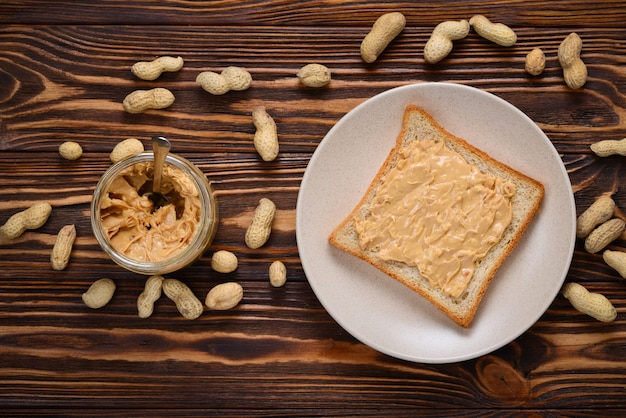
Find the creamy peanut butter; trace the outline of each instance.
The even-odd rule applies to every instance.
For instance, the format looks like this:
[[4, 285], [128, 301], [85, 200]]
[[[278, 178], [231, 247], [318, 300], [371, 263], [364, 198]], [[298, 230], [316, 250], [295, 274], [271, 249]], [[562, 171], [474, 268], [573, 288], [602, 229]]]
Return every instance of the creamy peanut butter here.
[[493, 175], [481, 172], [477, 167], [469, 163], [458, 153], [450, 149], [442, 142], [426, 139], [412, 142], [400, 151], [395, 166], [389, 170], [377, 189], [366, 216], [354, 218], [361, 249], [376, 251], [381, 259], [401, 262], [418, 268], [422, 276], [427, 278], [431, 286], [442, 289], [443, 293], [454, 298], [460, 297], [467, 288], [474, 273], [475, 265], [501, 237], [512, 219], [511, 199], [516, 190], [513, 184]]
[[166, 164], [163, 169], [161, 192], [170, 198], [170, 203], [154, 211], [152, 201], [142, 194], [150, 190], [153, 162], [139, 162], [122, 171], [113, 181], [106, 195], [101, 201], [100, 210], [102, 225], [113, 247], [127, 257], [139, 261], [163, 261], [173, 256], [186, 247], [195, 236], [200, 221], [201, 209], [201, 201], [198, 189], [190, 177], [177, 167]]

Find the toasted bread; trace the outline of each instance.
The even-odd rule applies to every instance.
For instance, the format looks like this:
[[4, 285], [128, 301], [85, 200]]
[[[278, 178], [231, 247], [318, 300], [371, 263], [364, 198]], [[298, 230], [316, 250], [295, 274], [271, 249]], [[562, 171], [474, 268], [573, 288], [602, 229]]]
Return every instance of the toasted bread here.
[[[484, 152], [471, 145], [467, 141], [448, 132], [434, 120], [430, 114], [415, 105], [408, 105], [403, 116], [402, 129], [393, 148], [357, 206], [353, 210], [333, 231], [329, 237], [329, 241], [332, 245], [369, 263], [388, 275], [420, 294], [460, 326], [468, 327], [474, 318], [481, 301], [496, 272], [515, 247], [538, 210], [544, 194], [544, 188], [541, 183], [496, 160]], [[398, 261], [388, 261], [379, 257], [377, 250], [365, 250], [361, 248], [355, 226], [355, 218], [367, 216], [369, 206], [386, 174], [395, 164], [399, 151], [413, 141], [419, 141], [425, 138], [436, 141], [444, 141], [447, 147], [458, 153], [469, 163], [475, 166], [481, 171], [501, 178], [515, 184], [515, 193], [511, 199], [512, 219], [504, 231], [501, 238], [475, 265], [474, 274], [465, 292], [458, 298], [447, 296], [441, 289], [432, 287], [427, 279], [421, 275], [418, 268]]]

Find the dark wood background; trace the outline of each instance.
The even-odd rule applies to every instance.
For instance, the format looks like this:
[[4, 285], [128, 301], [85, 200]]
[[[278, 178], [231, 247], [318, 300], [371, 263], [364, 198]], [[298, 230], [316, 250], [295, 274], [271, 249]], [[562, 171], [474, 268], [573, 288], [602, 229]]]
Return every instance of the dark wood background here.
[[[442, 1], [438, 2], [284, 1], [22, 1], [4, 0], [0, 5], [0, 221], [41, 199], [54, 205], [47, 225], [12, 242], [0, 241], [0, 414], [14, 416], [32, 415], [171, 416], [202, 415], [334, 416], [589, 415], [619, 415], [626, 407], [626, 283], [596, 255], [587, 254], [578, 243], [568, 278], [606, 295], [618, 309], [618, 320], [606, 325], [576, 311], [559, 295], [535, 326], [507, 346], [477, 359], [445, 365], [417, 364], [391, 358], [358, 342], [334, 322], [315, 297], [302, 270], [295, 241], [295, 207], [300, 181], [313, 152], [328, 130], [353, 107], [385, 89], [422, 81], [443, 81], [475, 86], [507, 100], [529, 115], [547, 134], [561, 155], [571, 179], [579, 214], [600, 194], [613, 193], [620, 210], [626, 209], [622, 157], [596, 158], [588, 148], [593, 141], [626, 137], [626, 1]], [[208, 254], [191, 267], [171, 275], [185, 282], [202, 298], [216, 283], [235, 279], [246, 289], [242, 303], [230, 312], [207, 312], [195, 321], [184, 320], [166, 298], [160, 300], [151, 319], [139, 319], [135, 304], [145, 279], [115, 266], [98, 247], [90, 229], [89, 204], [96, 182], [109, 165], [108, 154], [118, 141], [132, 136], [147, 141], [156, 133], [172, 139], [175, 151], [197, 164], [214, 185], [221, 215], [217, 236]], [[426, 65], [421, 54], [432, 28], [443, 20], [469, 18], [478, 13], [515, 28], [519, 41], [512, 49], [497, 46], [473, 34], [455, 44], [454, 53], [437, 65]], [[359, 44], [379, 14], [400, 10], [407, 17], [407, 27], [375, 64], [364, 64], [359, 55]], [[565, 87], [556, 54], [559, 42], [573, 30], [581, 36], [590, 78], [584, 88], [574, 91]], [[251, 89], [216, 97], [201, 90], [193, 81], [200, 70], [219, 71], [230, 64], [246, 67], [255, 78]], [[280, 158], [270, 164], [260, 160], [252, 145], [251, 109], [263, 103], [277, 122], [281, 144]], [[261, 197], [270, 197], [279, 207], [271, 242], [259, 250], [249, 250], [242, 241], [252, 211]], [[131, 116], [123, 111], [121, 101], [131, 90], [158, 86], [171, 89], [177, 102], [168, 109]], [[150, 82], [136, 80], [129, 70], [133, 62], [178, 54], [186, 60], [184, 69]], [[48, 261], [57, 231], [68, 222], [75, 224], [79, 235], [67, 270], [53, 272]], [[81, 295], [92, 281], [102, 277], [114, 278], [119, 288], [110, 304], [96, 312], [83, 305]], [[295, 73], [310, 61], [325, 64], [333, 71], [330, 87], [316, 90], [299, 87]], [[225, 248], [239, 255], [239, 270], [226, 276], [213, 273], [208, 265], [211, 251]], [[534, 46], [543, 48], [548, 58], [545, 74], [533, 78], [524, 73], [524, 57]], [[269, 286], [266, 270], [272, 260], [283, 259], [289, 272], [287, 286], [276, 289]], [[56, 149], [65, 140], [81, 142], [85, 155], [75, 163], [61, 159]], [[626, 241], [620, 238], [611, 248], [624, 248]]]

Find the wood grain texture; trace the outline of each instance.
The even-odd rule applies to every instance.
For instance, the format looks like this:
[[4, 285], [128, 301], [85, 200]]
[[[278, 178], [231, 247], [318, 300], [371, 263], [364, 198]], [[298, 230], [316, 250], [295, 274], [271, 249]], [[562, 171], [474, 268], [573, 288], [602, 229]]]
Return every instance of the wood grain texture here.
[[60, 0], [45, 3], [37, 0], [8, 0], [3, 3], [0, 23], [39, 24], [128, 24], [132, 25], [159, 24], [167, 25], [181, 23], [192, 25], [229, 26], [247, 25], [264, 26], [364, 26], [372, 23], [379, 14], [391, 11], [400, 11], [407, 16], [407, 22], [416, 25], [435, 25], [444, 20], [467, 18], [475, 14], [484, 14], [516, 26], [564, 26], [587, 27], [591, 22], [594, 27], [621, 27], [626, 13], [623, 0], [610, 0], [590, 6], [589, 2], [581, 0], [558, 0], [547, 2], [537, 0], [520, 2], [515, 0], [486, 2], [449, 0], [433, 2], [421, 2], [384, 0], [375, 2], [357, 1], [330, 1], [308, 0], [295, 2], [278, 0], [164, 1], [139, 0], [131, 3], [123, 0], [105, 0], [95, 3]]
[[[424, 4], [409, 2], [231, 1], [209, 2], [52, 1], [6, 1], [0, 4], [0, 222], [36, 201], [45, 200], [54, 206], [48, 223], [12, 242], [0, 241], [0, 415], [101, 416], [382, 416], [577, 416], [620, 415], [625, 408], [626, 283], [596, 255], [590, 255], [578, 242], [567, 279], [606, 295], [619, 310], [616, 322], [604, 325], [576, 311], [560, 295], [532, 328], [510, 344], [478, 359], [443, 365], [416, 364], [385, 356], [355, 340], [330, 317], [313, 293], [301, 267], [295, 236], [295, 208], [300, 182], [313, 152], [329, 129], [354, 106], [389, 88], [424, 81], [445, 81], [478, 87], [510, 102], [532, 118], [556, 146], [570, 177], [579, 214], [599, 195], [613, 193], [622, 219], [626, 208], [622, 157], [596, 158], [588, 148], [593, 141], [626, 137], [626, 33], [623, 28], [626, 2], [539, 1], [443, 2]], [[159, 299], [153, 316], [143, 320], [136, 315], [136, 300], [145, 278], [119, 268], [100, 250], [90, 229], [89, 206], [95, 185], [110, 163], [107, 155], [119, 140], [134, 136], [146, 142], [156, 133], [172, 139], [175, 151], [194, 162], [213, 184], [220, 210], [220, 222], [214, 244], [198, 262], [173, 276], [187, 283], [201, 299], [216, 284], [234, 279], [245, 287], [243, 302], [231, 311], [207, 312], [195, 321], [184, 320], [166, 298]], [[452, 54], [438, 65], [426, 65], [421, 53], [433, 27], [442, 20], [467, 18], [478, 12], [515, 27], [519, 41], [513, 48], [497, 47], [473, 33], [455, 44]], [[398, 10], [406, 13], [408, 26], [374, 65], [361, 62], [359, 44], [380, 12]], [[566, 88], [556, 56], [559, 43], [574, 29], [581, 37], [590, 79], [581, 91]], [[211, 97], [193, 81], [200, 71], [218, 71], [231, 64], [246, 67], [255, 79], [250, 90]], [[254, 153], [251, 110], [263, 103], [277, 122], [282, 149], [278, 160], [266, 164]], [[246, 248], [242, 237], [260, 197], [270, 197], [277, 205], [275, 228], [269, 243], [258, 251]], [[137, 115], [125, 114], [120, 103], [128, 92], [155, 86], [170, 88], [177, 98], [170, 108]], [[180, 55], [186, 60], [184, 69], [148, 83], [132, 77], [130, 65], [162, 55]], [[75, 223], [78, 234], [68, 269], [52, 271], [49, 258], [57, 231], [67, 223]], [[114, 279], [119, 287], [111, 303], [98, 311], [85, 307], [79, 296], [101, 276]], [[326, 64], [334, 74], [330, 87], [318, 90], [302, 88], [295, 75], [300, 66], [312, 62]], [[210, 271], [210, 253], [225, 248], [239, 255], [239, 269], [224, 276]], [[523, 71], [525, 54], [535, 47], [543, 47], [549, 63], [541, 77], [530, 77]], [[267, 274], [268, 265], [277, 258], [287, 264], [288, 285], [272, 289]], [[64, 140], [79, 141], [85, 152], [79, 161], [64, 161], [56, 151]], [[610, 246], [626, 250], [626, 236]]]

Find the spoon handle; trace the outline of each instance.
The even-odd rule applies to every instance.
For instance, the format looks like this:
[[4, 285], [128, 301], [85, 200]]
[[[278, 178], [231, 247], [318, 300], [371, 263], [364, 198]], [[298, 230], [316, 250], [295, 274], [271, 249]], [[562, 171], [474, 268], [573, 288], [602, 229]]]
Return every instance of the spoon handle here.
[[153, 192], [159, 193], [161, 184], [162, 171], [164, 163], [171, 147], [171, 143], [164, 137], [158, 136], [152, 137], [152, 145], [154, 156], [153, 183]]

